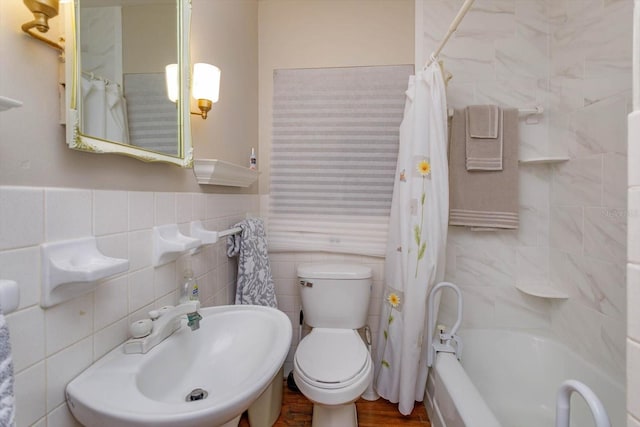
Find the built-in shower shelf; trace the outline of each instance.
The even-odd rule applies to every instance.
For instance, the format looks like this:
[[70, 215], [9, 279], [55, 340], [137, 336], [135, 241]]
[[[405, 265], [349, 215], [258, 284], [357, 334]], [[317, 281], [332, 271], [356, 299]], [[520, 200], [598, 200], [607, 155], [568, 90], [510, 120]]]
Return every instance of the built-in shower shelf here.
[[569, 160], [569, 157], [557, 156], [551, 156], [547, 157], [541, 157], [525, 159], [520, 159], [519, 162], [521, 164], [532, 164], [530, 165], [539, 164], [551, 164], [565, 162]]
[[2, 96], [0, 96], [0, 111], [4, 111], [12, 108], [19, 107], [23, 105], [22, 102], [17, 100]]
[[517, 289], [525, 294], [541, 298], [552, 299], [568, 299], [569, 297], [565, 292], [560, 291], [545, 283], [519, 283], [515, 285]]

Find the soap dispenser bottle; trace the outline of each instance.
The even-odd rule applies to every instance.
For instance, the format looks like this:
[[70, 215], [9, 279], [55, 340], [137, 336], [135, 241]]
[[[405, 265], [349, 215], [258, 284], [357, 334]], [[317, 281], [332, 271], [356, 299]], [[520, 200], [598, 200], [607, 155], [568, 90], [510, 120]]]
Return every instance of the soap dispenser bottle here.
[[184, 271], [183, 279], [181, 287], [179, 303], [181, 304], [185, 303], [189, 301], [199, 301], [199, 291], [198, 286], [193, 273], [190, 263], [188, 263]]
[[249, 169], [253, 170], [257, 170], [257, 159], [254, 148], [252, 148], [251, 151], [249, 166]]

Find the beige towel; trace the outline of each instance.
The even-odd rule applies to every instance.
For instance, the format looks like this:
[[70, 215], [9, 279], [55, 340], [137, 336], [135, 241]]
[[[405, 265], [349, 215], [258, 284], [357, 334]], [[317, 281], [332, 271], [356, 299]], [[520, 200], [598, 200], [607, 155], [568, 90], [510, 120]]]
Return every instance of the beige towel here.
[[466, 107], [467, 119], [467, 124], [469, 131], [469, 136], [473, 138], [478, 138], [493, 139], [498, 138], [499, 126], [498, 119], [499, 107], [496, 105], [473, 105]]
[[514, 109], [503, 109], [503, 135], [504, 149], [503, 170], [482, 172], [467, 171], [465, 166], [466, 124], [465, 110], [455, 110], [451, 126], [449, 163], [450, 207], [449, 225], [507, 229], [518, 229], [519, 195], [518, 150], [519, 146], [518, 133], [518, 111]]
[[465, 109], [466, 121], [466, 170], [502, 170], [503, 166], [503, 138], [502, 134], [503, 118], [503, 114], [502, 109], [495, 105], [475, 105], [469, 106]]

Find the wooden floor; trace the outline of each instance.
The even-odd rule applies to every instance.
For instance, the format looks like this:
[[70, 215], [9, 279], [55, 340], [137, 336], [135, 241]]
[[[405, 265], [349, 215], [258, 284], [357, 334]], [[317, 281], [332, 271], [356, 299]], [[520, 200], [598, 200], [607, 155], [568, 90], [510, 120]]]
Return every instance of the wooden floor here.
[[[372, 402], [361, 399], [356, 402], [358, 417], [358, 423], [360, 427], [410, 427], [414, 426], [427, 427], [431, 426], [423, 403], [416, 402], [412, 415], [404, 416], [398, 412], [397, 405], [382, 399]], [[289, 390], [285, 380], [282, 411], [274, 427], [302, 427], [311, 425], [312, 409], [312, 404], [300, 393]], [[250, 427], [245, 413], [239, 423], [239, 427]]]

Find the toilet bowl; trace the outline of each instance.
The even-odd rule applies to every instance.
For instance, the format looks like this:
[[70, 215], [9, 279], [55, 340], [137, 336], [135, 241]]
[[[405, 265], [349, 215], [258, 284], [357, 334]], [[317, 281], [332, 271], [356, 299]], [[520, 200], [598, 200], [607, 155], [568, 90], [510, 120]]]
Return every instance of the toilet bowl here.
[[346, 427], [357, 426], [357, 414], [355, 402], [367, 389], [373, 378], [373, 364], [367, 347], [357, 331], [365, 323], [371, 289], [371, 269], [360, 265], [306, 265], [298, 268], [303, 309], [309, 324], [313, 329], [298, 345], [294, 358], [293, 376], [297, 387], [314, 404], [312, 423], [312, 427], [335, 426]]

